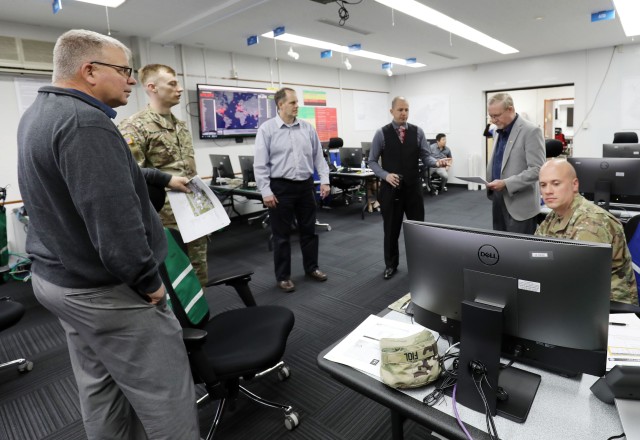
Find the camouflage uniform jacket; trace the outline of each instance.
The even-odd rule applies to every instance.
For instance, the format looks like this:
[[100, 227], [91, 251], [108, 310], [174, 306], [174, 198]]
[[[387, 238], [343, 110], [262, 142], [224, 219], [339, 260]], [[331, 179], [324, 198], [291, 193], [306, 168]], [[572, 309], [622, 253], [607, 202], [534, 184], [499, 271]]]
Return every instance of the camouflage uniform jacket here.
[[[196, 169], [192, 139], [185, 122], [179, 120], [171, 113], [171, 123], [164, 117], [147, 106], [147, 107], [121, 122], [118, 127], [131, 150], [132, 154], [139, 165], [144, 168], [155, 168], [173, 175], [191, 178], [197, 174]], [[175, 225], [176, 223], [167, 198], [164, 207], [159, 213], [164, 225]]]
[[590, 242], [607, 243], [612, 245], [612, 262], [611, 299], [613, 300], [638, 305], [638, 298], [637, 287], [632, 266], [631, 256], [626, 244], [624, 232], [621, 224], [613, 215], [577, 194], [574, 198], [569, 211], [563, 218], [552, 211], [538, 227], [535, 234], [545, 236], [577, 240]]

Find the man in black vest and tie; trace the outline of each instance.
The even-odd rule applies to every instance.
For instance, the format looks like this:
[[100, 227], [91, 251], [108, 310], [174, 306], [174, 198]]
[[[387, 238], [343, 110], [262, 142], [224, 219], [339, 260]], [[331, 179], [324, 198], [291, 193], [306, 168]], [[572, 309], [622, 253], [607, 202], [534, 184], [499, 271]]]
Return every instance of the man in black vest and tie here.
[[409, 112], [409, 102], [403, 97], [398, 96], [393, 99], [390, 111], [394, 120], [389, 124], [377, 130], [373, 139], [368, 161], [370, 169], [382, 180], [379, 195], [383, 220], [384, 236], [384, 250], [385, 264], [384, 279], [390, 279], [396, 273], [399, 262], [399, 252], [398, 241], [404, 215], [410, 220], [424, 221], [424, 208], [419, 171], [419, 158], [428, 167], [445, 167], [450, 159], [435, 160], [432, 155], [423, 130], [417, 126], [407, 123]]

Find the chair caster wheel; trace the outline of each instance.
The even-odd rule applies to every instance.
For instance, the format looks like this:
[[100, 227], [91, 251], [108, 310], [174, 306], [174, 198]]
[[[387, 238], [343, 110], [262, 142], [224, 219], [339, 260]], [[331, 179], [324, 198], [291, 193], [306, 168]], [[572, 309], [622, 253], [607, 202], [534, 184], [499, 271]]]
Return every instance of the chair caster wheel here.
[[331, 226], [327, 226], [327, 231], [331, 231]]
[[290, 377], [291, 373], [290, 368], [286, 365], [281, 367], [278, 371], [277, 375], [279, 380], [281, 381], [285, 381], [286, 380]]
[[18, 371], [21, 373], [26, 373], [32, 370], [34, 365], [32, 361], [28, 361], [28, 360], [18, 365]]
[[290, 431], [296, 428], [299, 424], [299, 417], [298, 413], [294, 412], [291, 412], [291, 413], [285, 416], [285, 425], [286, 429]]

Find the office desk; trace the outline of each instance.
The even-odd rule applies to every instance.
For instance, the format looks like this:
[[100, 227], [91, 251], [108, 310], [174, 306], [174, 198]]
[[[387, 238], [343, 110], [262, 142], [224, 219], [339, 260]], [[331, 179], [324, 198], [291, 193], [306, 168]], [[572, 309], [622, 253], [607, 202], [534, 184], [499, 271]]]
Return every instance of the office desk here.
[[344, 172], [339, 169], [335, 171], [330, 172], [330, 177], [339, 177], [357, 179], [361, 179], [361, 185], [365, 187], [365, 202], [362, 208], [361, 213], [361, 217], [364, 221], [364, 214], [368, 205], [368, 192], [366, 189], [366, 184], [369, 179], [375, 179], [376, 177], [373, 171], [367, 168], [368, 169], [351, 169], [355, 171]]
[[[569, 379], [515, 362], [518, 368], [534, 372], [542, 376], [542, 380], [527, 421], [523, 424], [515, 423], [498, 416], [494, 418], [500, 438], [521, 440], [560, 439], [566, 440], [605, 439], [623, 432], [615, 406], [605, 404], [592, 395], [589, 389], [597, 377], [585, 375]], [[338, 381], [373, 400], [389, 408], [391, 416], [392, 434], [394, 440], [403, 439], [403, 422], [408, 418], [449, 439], [467, 440], [453, 416], [451, 400], [448, 396], [438, 405], [441, 410], [422, 404], [422, 398], [433, 390], [433, 385], [409, 391], [414, 397], [386, 386], [381, 382], [350, 367], [327, 360], [323, 358], [338, 342], [321, 352], [317, 357], [318, 367]], [[474, 439], [491, 439], [485, 431], [484, 414], [478, 413], [458, 404], [458, 411], [467, 428]], [[403, 315], [391, 311], [393, 319], [404, 320]], [[481, 430], [471, 425], [479, 426]]]
[[[262, 201], [262, 194], [254, 187], [244, 188], [244, 187], [232, 184], [222, 185], [214, 185], [210, 184], [209, 186], [212, 191], [219, 197], [222, 204], [226, 206], [230, 206], [233, 212], [234, 212], [239, 216], [241, 215], [235, 208], [233, 195], [243, 196], [248, 199]], [[230, 204], [225, 205], [225, 200], [230, 200]]]

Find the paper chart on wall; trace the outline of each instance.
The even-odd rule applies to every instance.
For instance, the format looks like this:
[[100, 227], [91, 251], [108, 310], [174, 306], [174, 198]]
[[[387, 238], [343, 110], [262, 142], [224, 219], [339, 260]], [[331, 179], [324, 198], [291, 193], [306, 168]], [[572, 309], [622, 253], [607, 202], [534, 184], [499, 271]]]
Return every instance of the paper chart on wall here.
[[449, 95], [440, 94], [438, 95], [425, 95], [409, 97], [409, 122], [422, 128], [426, 134], [450, 133], [450, 100]]
[[390, 101], [387, 93], [359, 92], [354, 90], [353, 95], [355, 126], [355, 131], [374, 131], [390, 122], [391, 118], [389, 113]]
[[622, 129], [629, 130], [635, 130], [640, 129], [640, 76], [624, 77], [621, 83], [621, 97], [620, 101], [621, 109], [621, 123]]

